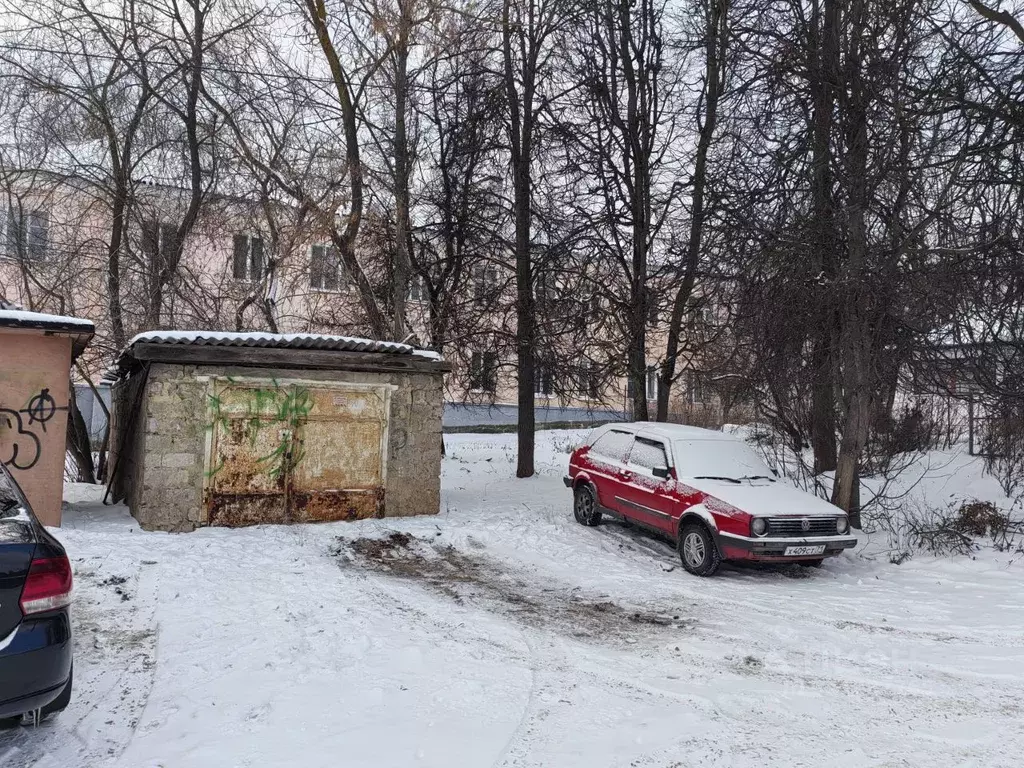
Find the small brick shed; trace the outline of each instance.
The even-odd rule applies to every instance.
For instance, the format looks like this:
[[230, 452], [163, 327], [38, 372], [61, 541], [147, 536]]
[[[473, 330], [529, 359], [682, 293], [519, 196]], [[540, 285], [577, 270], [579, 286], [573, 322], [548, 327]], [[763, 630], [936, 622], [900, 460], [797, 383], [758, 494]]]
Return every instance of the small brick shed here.
[[94, 325], [90, 320], [32, 312], [0, 299], [0, 460], [11, 472], [23, 490], [36, 515], [45, 525], [60, 526], [68, 415], [71, 403], [70, 374], [74, 361], [84, 350], [94, 334]]
[[208, 525], [238, 526], [265, 523], [313, 522], [438, 513], [439, 509], [443, 375], [450, 368], [434, 353], [395, 343], [326, 335], [194, 332], [155, 332], [136, 336], [122, 354], [114, 371], [110, 490], [115, 501], [126, 501], [143, 529], [185, 531]]

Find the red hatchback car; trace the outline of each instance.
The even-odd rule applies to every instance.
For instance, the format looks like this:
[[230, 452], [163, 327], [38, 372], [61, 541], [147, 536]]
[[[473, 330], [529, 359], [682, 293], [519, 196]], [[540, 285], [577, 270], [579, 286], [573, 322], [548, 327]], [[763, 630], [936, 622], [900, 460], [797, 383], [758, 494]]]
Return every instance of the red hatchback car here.
[[846, 515], [831, 504], [779, 481], [760, 457], [743, 441], [724, 433], [680, 425], [656, 423], [622, 423], [597, 428], [571, 456], [565, 484], [574, 491], [574, 516], [582, 525], [595, 526], [605, 514], [633, 522], [668, 536], [676, 543], [685, 570], [703, 577], [715, 573], [722, 560], [793, 562], [817, 567], [826, 558], [856, 545]]

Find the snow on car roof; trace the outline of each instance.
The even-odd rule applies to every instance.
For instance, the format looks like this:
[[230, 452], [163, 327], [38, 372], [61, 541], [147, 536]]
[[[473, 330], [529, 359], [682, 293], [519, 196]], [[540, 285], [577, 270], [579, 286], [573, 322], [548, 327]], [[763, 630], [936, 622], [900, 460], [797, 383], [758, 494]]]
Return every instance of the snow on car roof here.
[[719, 441], [736, 441], [735, 437], [720, 431], [712, 430], [686, 425], [657, 422], [628, 422], [626, 423], [615, 423], [608, 425], [608, 429], [627, 429], [631, 431], [657, 435], [667, 440], [676, 440], [681, 439]]

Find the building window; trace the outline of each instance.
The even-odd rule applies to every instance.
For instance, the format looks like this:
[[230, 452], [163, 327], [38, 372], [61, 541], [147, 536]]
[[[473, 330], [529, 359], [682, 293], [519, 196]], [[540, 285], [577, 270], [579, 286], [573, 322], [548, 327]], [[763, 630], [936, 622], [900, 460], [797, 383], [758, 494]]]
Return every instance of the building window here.
[[475, 303], [479, 306], [486, 306], [491, 303], [497, 284], [497, 271], [496, 267], [488, 265], [477, 265], [473, 271], [473, 294]]
[[497, 354], [492, 351], [474, 351], [471, 355], [469, 378], [470, 390], [478, 392], [495, 393], [497, 380]]
[[688, 388], [688, 402], [692, 405], [698, 405], [708, 403], [710, 399], [710, 394], [707, 379], [705, 375], [696, 371], [689, 371], [687, 375], [688, 379], [687, 390]]
[[554, 366], [548, 362], [538, 362], [535, 369], [535, 396], [551, 397], [554, 393]]
[[408, 296], [408, 301], [419, 302], [425, 302], [429, 298], [425, 279], [422, 275], [414, 274], [410, 276]]
[[337, 291], [341, 289], [344, 283], [342, 266], [340, 256], [335, 248], [328, 244], [319, 244], [311, 246], [310, 269], [310, 287], [316, 290], [331, 291]]
[[594, 400], [599, 399], [600, 382], [597, 367], [593, 361], [587, 360], [580, 364], [577, 373], [577, 390], [580, 396], [587, 399]]
[[659, 307], [655, 298], [648, 293], [647, 298], [648, 303], [647, 312], [647, 324], [650, 326], [657, 326], [659, 319]]
[[171, 225], [160, 223], [154, 220], [144, 220], [141, 225], [142, 235], [142, 250], [149, 263], [157, 269], [164, 269], [175, 261], [177, 253], [177, 228]]
[[49, 216], [46, 210], [37, 210], [26, 213], [18, 206], [12, 206], [8, 208], [6, 220], [6, 251], [9, 256], [37, 260], [46, 259], [49, 247]]
[[534, 275], [534, 297], [537, 302], [542, 303], [551, 302], [554, 298], [554, 281], [547, 272], [539, 271]]
[[235, 279], [255, 282], [263, 278], [264, 271], [264, 246], [262, 238], [258, 235], [248, 234], [235, 234], [233, 242], [233, 251], [232, 274]]
[[648, 401], [653, 401], [657, 400], [658, 392], [658, 369], [655, 367], [649, 367], [646, 372], [646, 397]]

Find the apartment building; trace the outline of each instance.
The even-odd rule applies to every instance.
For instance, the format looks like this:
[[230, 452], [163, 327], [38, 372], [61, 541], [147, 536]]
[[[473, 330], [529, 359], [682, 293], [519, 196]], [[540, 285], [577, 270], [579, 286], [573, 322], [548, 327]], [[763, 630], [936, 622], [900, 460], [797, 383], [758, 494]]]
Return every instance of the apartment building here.
[[[134, 188], [130, 208], [122, 212], [123, 226], [114, 233], [115, 207], [88, 180], [39, 172], [8, 180], [0, 223], [0, 297], [37, 309], [91, 318], [97, 325], [96, 338], [81, 366], [96, 379], [134, 333], [156, 329], [252, 330], [367, 335], [361, 301], [324, 228], [310, 214], [279, 200], [210, 195], [185, 242], [178, 242], [178, 229], [188, 200], [185, 191], [170, 184], [150, 183]], [[420, 273], [410, 280], [407, 313], [412, 332], [423, 346], [438, 345], [453, 368], [446, 381], [446, 421], [450, 427], [516, 422], [514, 273], [498, 259], [481, 259], [464, 266], [457, 290], [442, 293]], [[540, 331], [534, 387], [538, 423], [589, 421], [631, 417], [632, 396], [622, 371], [622, 353], [606, 307], [569, 260], [555, 269], [539, 268], [535, 293]], [[684, 370], [670, 402], [672, 419], [715, 426], [722, 418], [721, 404], [708, 377], [697, 370]], [[372, 235], [388, 229], [370, 213], [364, 222], [363, 268], [379, 285], [378, 301], [388, 305], [386, 241]], [[650, 361], [646, 392], [652, 412], [658, 389], [655, 368], [666, 337], [662, 318], [653, 315], [649, 331]], [[120, 237], [120, 247], [111, 249], [113, 237]]]

